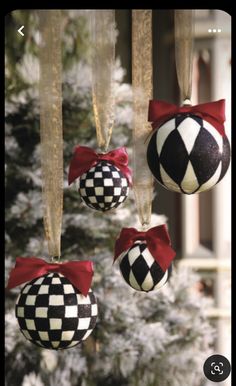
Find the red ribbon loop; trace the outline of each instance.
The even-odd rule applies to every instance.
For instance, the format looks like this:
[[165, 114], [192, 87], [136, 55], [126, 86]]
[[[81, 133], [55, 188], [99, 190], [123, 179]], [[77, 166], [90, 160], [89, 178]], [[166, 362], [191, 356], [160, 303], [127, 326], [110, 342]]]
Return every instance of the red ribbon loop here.
[[187, 105], [179, 107], [173, 104], [168, 103], [164, 101], [150, 100], [149, 104], [148, 121], [153, 123], [152, 124], [153, 129], [160, 127], [164, 122], [170, 119], [174, 116], [178, 114], [185, 113], [190, 113], [198, 116], [202, 118], [208, 122], [223, 136], [225, 136], [224, 124], [225, 120], [225, 100], [221, 98], [221, 100], [213, 102], [201, 104], [193, 106], [187, 106]]
[[128, 157], [127, 152], [125, 147], [121, 147], [104, 154], [97, 153], [92, 149], [88, 147], [84, 146], [76, 146], [73, 157], [70, 164], [69, 169], [68, 181], [69, 185], [77, 178], [97, 164], [100, 160], [104, 160], [116, 165], [128, 180], [130, 185], [132, 185], [131, 169], [128, 166]]
[[133, 228], [123, 228], [117, 240], [116, 239], [114, 261], [125, 251], [132, 247], [135, 241], [140, 240], [145, 240], [148, 248], [151, 254], [160, 266], [164, 272], [167, 270], [176, 254], [174, 250], [171, 248], [171, 244], [169, 235], [165, 224], [160, 226], [154, 227], [145, 232], [140, 232]]
[[84, 296], [87, 296], [88, 292], [90, 288], [93, 274], [93, 263], [90, 261], [73, 261], [61, 263], [48, 263], [42, 259], [35, 257], [30, 257], [26, 258], [22, 257], [17, 257], [15, 267], [11, 270], [8, 282], [7, 289], [10, 289], [44, 275], [50, 272], [55, 272], [60, 273], [66, 277]]

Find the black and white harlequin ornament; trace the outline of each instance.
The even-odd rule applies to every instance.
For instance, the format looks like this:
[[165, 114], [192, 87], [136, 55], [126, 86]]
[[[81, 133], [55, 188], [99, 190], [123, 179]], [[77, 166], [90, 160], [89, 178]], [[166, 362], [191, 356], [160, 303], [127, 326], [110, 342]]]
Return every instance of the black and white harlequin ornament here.
[[167, 121], [158, 128], [153, 134], [147, 148], [147, 161], [150, 169], [155, 178], [166, 188], [173, 191], [188, 194], [206, 191], [210, 189], [223, 178], [228, 168], [230, 161], [230, 145], [227, 137], [220, 134], [210, 123], [195, 115], [187, 113], [182, 113]]
[[78, 190], [83, 201], [91, 208], [101, 211], [107, 211], [111, 209], [116, 208], [125, 201], [128, 195], [129, 191], [129, 184], [128, 180], [118, 168], [114, 165], [106, 161], [101, 161], [93, 167], [79, 178], [79, 188]]
[[15, 311], [22, 334], [30, 341], [36, 345], [44, 348], [57, 350], [70, 348], [75, 346], [87, 338], [95, 327], [97, 315], [97, 304], [96, 299], [91, 289], [89, 291], [87, 296], [83, 296], [70, 282], [69, 280], [59, 273], [49, 273], [33, 280], [25, 285], [20, 294], [17, 300]]
[[118, 257], [119, 261], [119, 265], [121, 273], [126, 282], [134, 289], [139, 291], [143, 291], [147, 292], [161, 288], [168, 280], [171, 275], [172, 267], [171, 264], [168, 269], [164, 273], [160, 266], [151, 254], [149, 250], [145, 241], [136, 241], [128, 250], [124, 252]]

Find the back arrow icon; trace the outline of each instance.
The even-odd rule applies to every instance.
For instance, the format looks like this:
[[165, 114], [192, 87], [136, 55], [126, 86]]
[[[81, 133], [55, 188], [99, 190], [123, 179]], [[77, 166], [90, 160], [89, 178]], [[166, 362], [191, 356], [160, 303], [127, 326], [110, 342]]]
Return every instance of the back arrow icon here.
[[22, 30], [24, 27], [25, 26], [21, 26], [18, 30], [19, 34], [22, 34], [20, 35], [24, 36], [24, 32], [23, 34]]

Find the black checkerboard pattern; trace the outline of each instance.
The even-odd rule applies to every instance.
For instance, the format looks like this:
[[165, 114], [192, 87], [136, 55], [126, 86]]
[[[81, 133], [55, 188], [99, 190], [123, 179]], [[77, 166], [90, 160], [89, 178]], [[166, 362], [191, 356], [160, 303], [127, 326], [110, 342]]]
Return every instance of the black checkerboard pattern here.
[[91, 289], [86, 297], [81, 294], [70, 282], [69, 280], [59, 273], [50, 273], [33, 280], [25, 285], [17, 299], [15, 311], [21, 331], [25, 337], [33, 343], [41, 347], [49, 349], [66, 349], [75, 346], [90, 335], [96, 324], [97, 312], [97, 304], [96, 299]]
[[152, 136], [147, 149], [147, 161], [151, 171], [155, 178], [166, 188], [178, 192], [188, 194], [205, 191], [210, 189], [223, 178], [228, 168], [230, 160], [230, 145], [226, 136], [222, 137], [218, 131], [208, 122], [197, 116], [190, 114], [180, 114], [164, 123]]
[[129, 250], [122, 253], [119, 258], [120, 264], [120, 269], [121, 273], [125, 280], [130, 286], [136, 290], [148, 292], [154, 290], [156, 290], [160, 288], [166, 283], [170, 276], [172, 268], [171, 269], [171, 265], [165, 273], [159, 265], [155, 260], [151, 254], [148, 248], [146, 243], [142, 241], [137, 241]]
[[94, 167], [93, 167], [87, 172], [82, 175], [79, 180], [79, 192], [82, 199], [89, 207], [101, 211], [107, 211], [116, 208], [125, 201], [128, 195], [129, 191], [129, 184], [127, 179], [117, 167], [105, 161], [101, 161]]

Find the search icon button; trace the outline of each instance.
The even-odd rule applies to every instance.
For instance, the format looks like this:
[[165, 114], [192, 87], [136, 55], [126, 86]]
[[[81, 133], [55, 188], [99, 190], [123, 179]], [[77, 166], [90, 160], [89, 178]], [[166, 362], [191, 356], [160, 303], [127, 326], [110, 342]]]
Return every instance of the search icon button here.
[[206, 378], [214, 382], [221, 382], [223, 381], [229, 376], [231, 369], [230, 363], [226, 357], [216, 354], [218, 355], [213, 355], [208, 358], [207, 359], [204, 364], [203, 369]]

